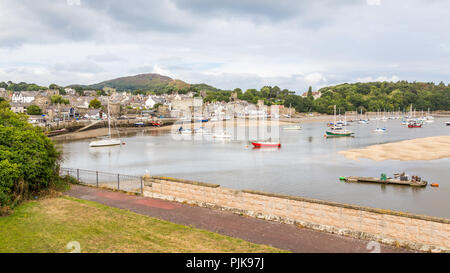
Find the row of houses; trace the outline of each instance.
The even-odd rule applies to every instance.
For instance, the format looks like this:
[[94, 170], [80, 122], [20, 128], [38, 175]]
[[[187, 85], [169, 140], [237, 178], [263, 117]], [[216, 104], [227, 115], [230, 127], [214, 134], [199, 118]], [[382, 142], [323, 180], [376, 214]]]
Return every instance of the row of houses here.
[[[25, 113], [30, 105], [37, 105], [41, 109], [43, 114], [50, 122], [55, 121], [73, 119], [102, 119], [107, 118], [106, 111], [99, 109], [93, 109], [89, 108], [90, 102], [94, 99], [99, 100], [103, 106], [109, 105], [109, 109], [111, 117], [119, 117], [131, 111], [137, 115], [144, 110], [153, 109], [157, 106], [157, 112], [159, 116], [181, 118], [195, 115], [200, 117], [209, 118], [221, 118], [245, 116], [247, 117], [252, 116], [256, 117], [269, 115], [271, 110], [264, 105], [263, 101], [259, 101], [257, 105], [237, 99], [236, 94], [232, 95], [230, 102], [223, 102], [204, 103], [202, 97], [194, 97], [194, 93], [182, 94], [145, 95], [139, 94], [134, 95], [126, 92], [113, 92], [108, 96], [97, 96], [97, 91], [85, 91], [82, 96], [68, 88], [65, 95], [61, 95], [62, 99], [69, 104], [53, 104], [50, 97], [60, 94], [58, 90], [29, 91], [23, 91], [10, 93], [5, 90], [0, 90], [0, 96], [6, 98], [10, 103], [12, 111], [19, 113]], [[277, 112], [283, 113], [287, 110], [282, 106], [278, 106]]]

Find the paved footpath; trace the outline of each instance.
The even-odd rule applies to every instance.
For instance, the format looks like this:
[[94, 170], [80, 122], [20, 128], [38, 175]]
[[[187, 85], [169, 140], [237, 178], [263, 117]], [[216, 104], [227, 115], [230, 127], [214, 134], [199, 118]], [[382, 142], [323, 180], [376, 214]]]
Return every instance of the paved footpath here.
[[[264, 220], [245, 216], [241, 216], [231, 212], [199, 207], [158, 199], [132, 195], [84, 186], [72, 185], [71, 189], [64, 194], [81, 199], [93, 201], [113, 207], [129, 210], [141, 214], [179, 224], [191, 226], [229, 236], [243, 239], [250, 242], [269, 245], [277, 248], [300, 253], [331, 253], [335, 252], [346, 253], [354, 252], [359, 253], [371, 252], [371, 248], [367, 249], [368, 241], [355, 239], [328, 233], [298, 227], [293, 225]], [[381, 252], [409, 252], [408, 250], [381, 245]]]

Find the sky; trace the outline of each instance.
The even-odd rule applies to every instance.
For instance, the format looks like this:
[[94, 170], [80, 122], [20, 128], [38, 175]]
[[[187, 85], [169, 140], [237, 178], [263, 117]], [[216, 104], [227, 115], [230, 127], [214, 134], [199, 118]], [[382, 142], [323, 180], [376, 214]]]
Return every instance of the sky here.
[[71, 84], [92, 84], [119, 77], [147, 73], [157, 73], [192, 83], [206, 83], [222, 89], [247, 88], [260, 88], [265, 85], [275, 85], [302, 93], [311, 85], [315, 89], [345, 82], [396, 81], [400, 80], [450, 83], [450, 0], [220, 0], [126, 0], [0, 0], [0, 81], [31, 82], [47, 86], [52, 83], [64, 86]]

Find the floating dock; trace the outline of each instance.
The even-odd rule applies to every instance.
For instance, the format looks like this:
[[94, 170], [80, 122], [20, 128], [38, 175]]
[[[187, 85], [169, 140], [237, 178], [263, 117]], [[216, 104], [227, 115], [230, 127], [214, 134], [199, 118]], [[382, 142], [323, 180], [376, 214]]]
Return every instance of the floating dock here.
[[370, 183], [389, 184], [404, 185], [418, 187], [424, 187], [427, 185], [427, 181], [422, 181], [403, 180], [392, 178], [386, 178], [386, 180], [381, 180], [380, 178], [370, 177], [350, 176], [349, 177], [345, 177], [345, 181], [348, 182], [355, 182]]

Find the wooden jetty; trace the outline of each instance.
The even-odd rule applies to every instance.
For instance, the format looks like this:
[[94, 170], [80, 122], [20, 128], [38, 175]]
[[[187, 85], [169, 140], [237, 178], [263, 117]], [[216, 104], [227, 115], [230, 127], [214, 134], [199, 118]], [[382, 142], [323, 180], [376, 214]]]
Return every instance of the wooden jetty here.
[[383, 180], [379, 178], [371, 177], [350, 176], [349, 177], [345, 177], [345, 181], [348, 182], [355, 182], [370, 183], [389, 184], [404, 185], [418, 187], [424, 187], [427, 185], [427, 181], [421, 180], [422, 181], [408, 180], [403, 180], [389, 177], [385, 179], [387, 180]]

